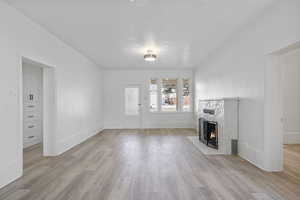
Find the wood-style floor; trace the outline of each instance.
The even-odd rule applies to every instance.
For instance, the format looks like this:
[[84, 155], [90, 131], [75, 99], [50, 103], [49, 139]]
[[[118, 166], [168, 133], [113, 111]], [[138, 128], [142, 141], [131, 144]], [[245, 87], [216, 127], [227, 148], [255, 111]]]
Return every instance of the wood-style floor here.
[[299, 181], [300, 179], [300, 145], [298, 144], [294, 145], [284, 145], [284, 172], [291, 176], [297, 178]]
[[48, 158], [41, 157], [41, 146], [25, 151], [24, 176], [20, 179], [0, 190], [0, 199], [27, 200], [137, 200], [295, 200], [300, 199], [300, 181], [286, 173], [266, 173], [238, 157], [230, 156], [204, 156], [185, 136], [195, 135], [194, 130], [182, 129], [158, 129], [156, 130], [106, 130], [58, 157]]

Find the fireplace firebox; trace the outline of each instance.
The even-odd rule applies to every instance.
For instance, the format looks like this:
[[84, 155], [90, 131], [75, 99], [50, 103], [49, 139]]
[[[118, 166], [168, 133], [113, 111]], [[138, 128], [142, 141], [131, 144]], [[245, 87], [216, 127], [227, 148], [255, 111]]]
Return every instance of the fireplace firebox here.
[[218, 123], [213, 121], [209, 121], [203, 118], [200, 118], [199, 121], [199, 140], [208, 146], [215, 149], [218, 149]]

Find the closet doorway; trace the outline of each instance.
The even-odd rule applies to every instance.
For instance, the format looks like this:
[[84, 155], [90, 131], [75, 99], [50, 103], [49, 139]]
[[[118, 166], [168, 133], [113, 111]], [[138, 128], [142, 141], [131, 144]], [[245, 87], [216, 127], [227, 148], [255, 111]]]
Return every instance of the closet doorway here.
[[55, 112], [55, 101], [54, 68], [27, 58], [22, 57], [21, 63], [22, 71], [21, 91], [22, 95], [20, 95], [22, 104], [21, 103], [21, 108], [23, 152], [23, 165], [25, 169], [36, 160], [44, 156], [51, 156], [56, 154], [53, 148], [53, 136], [55, 128], [54, 126]]

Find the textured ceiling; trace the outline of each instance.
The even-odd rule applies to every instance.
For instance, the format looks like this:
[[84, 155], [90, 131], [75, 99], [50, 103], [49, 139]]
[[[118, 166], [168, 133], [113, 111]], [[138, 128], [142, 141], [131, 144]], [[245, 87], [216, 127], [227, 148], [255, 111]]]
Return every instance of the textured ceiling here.
[[[195, 67], [206, 56], [227, 38], [241, 25], [261, 11], [267, 5], [274, 0], [134, 0], [25, 0], [7, 0], [8, 3], [73, 47], [102, 67], [107, 68], [179, 68], [183, 69]], [[148, 49], [154, 50], [158, 55], [157, 61], [153, 63], [148, 63], [143, 60], [143, 56]]]

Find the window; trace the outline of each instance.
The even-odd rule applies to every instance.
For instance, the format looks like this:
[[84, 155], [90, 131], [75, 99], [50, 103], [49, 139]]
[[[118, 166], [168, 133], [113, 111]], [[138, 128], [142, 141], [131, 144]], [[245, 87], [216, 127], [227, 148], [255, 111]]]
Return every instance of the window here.
[[177, 79], [162, 79], [161, 90], [161, 111], [166, 112], [176, 112], [177, 110]]
[[188, 79], [182, 79], [182, 110], [183, 112], [187, 112], [191, 111], [191, 95], [190, 80]]
[[165, 78], [163, 79], [151, 79], [149, 82], [149, 112], [176, 112], [178, 111], [183, 112], [190, 112], [192, 109], [192, 98], [191, 81], [189, 78], [175, 79], [171, 79]]
[[149, 100], [150, 98], [150, 112], [157, 112], [158, 110], [158, 86], [157, 81], [158, 83], [157, 79], [151, 79], [150, 82], [149, 91], [150, 95]]

